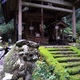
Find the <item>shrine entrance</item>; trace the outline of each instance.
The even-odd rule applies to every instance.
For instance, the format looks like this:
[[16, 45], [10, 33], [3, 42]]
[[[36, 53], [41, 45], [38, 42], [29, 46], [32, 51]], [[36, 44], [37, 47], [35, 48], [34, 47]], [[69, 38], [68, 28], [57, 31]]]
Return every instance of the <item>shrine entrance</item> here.
[[[45, 37], [50, 34], [55, 39], [64, 39], [62, 32], [64, 27], [63, 28], [59, 27], [62, 25], [57, 25], [60, 20], [61, 22], [62, 17], [67, 16], [69, 14], [73, 15], [72, 16], [72, 23], [73, 37], [76, 37], [76, 25], [75, 10], [79, 8], [80, 6], [79, 4], [80, 2], [79, 0], [77, 1], [69, 0], [71, 1], [63, 0], [56, 0], [58, 1], [54, 0], [33, 0], [35, 1], [31, 0], [2, 0], [2, 2], [3, 10], [5, 11], [4, 15], [5, 17], [5, 21], [8, 22], [13, 18], [14, 18], [14, 24], [15, 28], [14, 33], [15, 33], [14, 37], [15, 35], [15, 40], [19, 40], [23, 38], [28, 39], [32, 39], [36, 41], [37, 41], [41, 42], [39, 40], [43, 41], [45, 39], [47, 40], [50, 37], [48, 36], [49, 37]], [[46, 36], [45, 35], [45, 29], [49, 27], [50, 26], [54, 28], [46, 34]], [[52, 31], [53, 29], [53, 33]], [[62, 35], [62, 37], [60, 36]], [[26, 25], [23, 25], [24, 24]], [[37, 37], [37, 40], [36, 39]]]

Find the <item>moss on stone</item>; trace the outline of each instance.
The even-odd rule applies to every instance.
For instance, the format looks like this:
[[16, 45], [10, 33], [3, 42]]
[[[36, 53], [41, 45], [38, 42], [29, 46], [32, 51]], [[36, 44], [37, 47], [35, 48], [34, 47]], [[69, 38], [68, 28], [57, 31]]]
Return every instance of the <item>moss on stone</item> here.
[[54, 50], [52, 51], [57, 50], [59, 49], [56, 48], [47, 48], [47, 50]]
[[78, 75], [73, 75], [71, 76], [71, 80], [80, 80], [80, 74], [76, 74]]
[[56, 58], [57, 61], [66, 61], [64, 62], [69, 61], [67, 62], [71, 61], [80, 60], [80, 57], [64, 57], [60, 58]]
[[68, 72], [65, 71], [65, 67], [64, 69], [59, 63], [53, 56], [53, 55], [49, 53], [49, 52], [46, 48], [42, 46], [43, 47], [39, 47], [41, 57], [42, 56], [44, 56], [45, 59], [48, 64], [49, 65], [54, 67], [54, 70], [55, 74], [56, 74], [60, 77], [59, 80], [69, 80], [70, 76], [69, 76]]
[[66, 47], [62, 48], [47, 48], [47, 50], [52, 51], [72, 51], [72, 49], [68, 48], [64, 48]]
[[4, 59], [4, 71], [6, 72], [10, 72], [11, 73], [12, 72], [12, 68], [14, 64], [17, 60], [17, 58], [15, 54], [15, 44], [10, 51], [9, 51]]
[[69, 73], [69, 74], [73, 75], [74, 74], [78, 74], [80, 71], [80, 66], [76, 66], [76, 67], [67, 68]]
[[80, 62], [67, 62], [65, 63], [59, 63], [64, 67], [72, 67], [78, 65], [80, 65]]
[[71, 49], [76, 53], [80, 55], [80, 49], [76, 48], [78, 47], [70, 46], [69, 48]]

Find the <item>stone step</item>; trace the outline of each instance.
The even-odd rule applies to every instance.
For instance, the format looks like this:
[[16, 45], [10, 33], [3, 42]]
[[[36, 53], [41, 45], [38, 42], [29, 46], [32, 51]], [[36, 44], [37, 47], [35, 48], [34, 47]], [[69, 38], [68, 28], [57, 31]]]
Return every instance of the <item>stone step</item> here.
[[48, 48], [48, 51], [74, 51], [72, 49], [68, 48]]
[[74, 51], [70, 49], [57, 49], [59, 50], [54, 49], [52, 50], [47, 50], [50, 51]]
[[77, 66], [73, 67], [67, 68], [69, 74], [72, 75], [76, 74], [80, 74], [80, 66]]
[[53, 53], [64, 54], [74, 54], [76, 52], [70, 51], [49, 51], [52, 55], [52, 53], [55, 54]]
[[57, 61], [61, 63], [64, 62], [74, 62], [78, 61], [79, 62], [80, 61], [80, 57], [64, 57], [60, 58], [56, 58]]
[[62, 46], [64, 45], [60, 46], [59, 45], [57, 46], [53, 46], [53, 48], [69, 48], [69, 46]]
[[71, 76], [70, 80], [80, 80], [80, 55], [75, 52], [71, 49], [70, 50], [70, 46], [65, 46], [59, 45], [61, 46], [56, 45], [58, 46], [48, 46], [46, 47], [50, 54], [52, 54], [53, 57], [59, 62], [61, 66], [63, 66], [64, 69], [67, 70], [67, 71], [70, 75]]
[[68, 62], [66, 63], [60, 63], [63, 67], [67, 68], [71, 67], [80, 66], [80, 62]]
[[53, 54], [54, 59], [55, 58], [66, 57], [80, 57], [80, 55], [78, 54]]
[[80, 74], [75, 74], [77, 75], [71, 75], [72, 80], [80, 80]]
[[63, 55], [73, 55], [75, 53], [50, 53], [53, 55], [60, 55], [58, 54]]
[[63, 46], [59, 45], [55, 46], [56, 45], [50, 46], [47, 45], [44, 47], [49, 48], [67, 48], [71, 47], [67, 45], [65, 46], [61, 45]]

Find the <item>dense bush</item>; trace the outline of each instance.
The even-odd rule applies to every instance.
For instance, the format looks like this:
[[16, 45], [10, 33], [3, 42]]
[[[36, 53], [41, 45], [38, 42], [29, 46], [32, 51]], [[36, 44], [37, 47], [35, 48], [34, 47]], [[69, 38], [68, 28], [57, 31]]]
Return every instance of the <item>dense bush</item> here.
[[78, 21], [76, 27], [78, 37], [79, 35], [80, 37], [80, 21]]
[[72, 30], [71, 27], [68, 27], [64, 29], [64, 34], [71, 35], [72, 34]]
[[36, 66], [33, 72], [32, 79], [35, 80], [58, 80], [58, 77], [53, 73], [54, 69], [54, 68], [46, 64], [46, 62], [42, 61], [44, 62], [40, 61], [37, 61], [36, 64]]
[[9, 37], [10, 38], [13, 37], [14, 28], [13, 24], [13, 20], [7, 24], [1, 24], [0, 26], [0, 30], [3, 40], [7, 41]]

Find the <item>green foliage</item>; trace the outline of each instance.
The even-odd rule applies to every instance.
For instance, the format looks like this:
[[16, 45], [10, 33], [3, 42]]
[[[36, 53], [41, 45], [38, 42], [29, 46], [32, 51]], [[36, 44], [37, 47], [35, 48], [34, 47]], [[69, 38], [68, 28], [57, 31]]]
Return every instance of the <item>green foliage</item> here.
[[64, 29], [64, 33], [69, 35], [72, 34], [72, 29], [69, 27], [68, 27]]
[[9, 24], [5, 24], [5, 23], [0, 25], [0, 31], [3, 33], [1, 34], [12, 33], [14, 29], [13, 22], [12, 20], [11, 22], [7, 23]]
[[[63, 18], [64, 23], [65, 22], [71, 26], [71, 27], [69, 27], [67, 30], [66, 28], [64, 32], [67, 34], [69, 33], [70, 35], [72, 31], [69, 29], [70, 28], [72, 28], [72, 19], [72, 15], [69, 15]], [[80, 8], [76, 10], [76, 21], [77, 21], [76, 25], [77, 35], [80, 36]]]
[[76, 25], [77, 35], [80, 36], [80, 21], [78, 21]]
[[58, 80], [57, 76], [54, 74], [53, 75], [54, 68], [52, 66], [48, 66], [45, 62], [39, 61], [36, 62], [36, 67], [34, 71], [33, 70], [32, 79], [35, 80]]
[[[72, 26], [72, 14], [68, 15], [64, 17], [63, 18], [62, 20], [71, 26]], [[76, 10], [76, 21], [79, 21], [80, 19], [80, 8]]]
[[12, 34], [12, 33], [14, 30], [14, 23], [12, 19], [9, 23], [5, 24], [7, 23], [5, 23], [3, 14], [2, 10], [1, 1], [0, 4], [0, 35], [4, 36], [4, 34], [7, 38], [8, 36], [8, 34]]
[[13, 27], [14, 23], [13, 25], [13, 20], [11, 21], [7, 24], [5, 24], [5, 23], [0, 25], [0, 35], [2, 35], [2, 37], [3, 41], [7, 41], [9, 40], [7, 39], [12, 37], [13, 38], [14, 26]]

